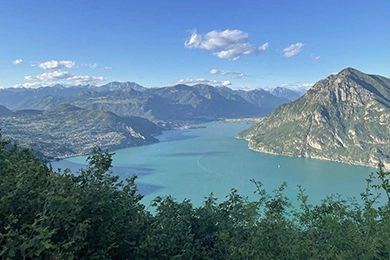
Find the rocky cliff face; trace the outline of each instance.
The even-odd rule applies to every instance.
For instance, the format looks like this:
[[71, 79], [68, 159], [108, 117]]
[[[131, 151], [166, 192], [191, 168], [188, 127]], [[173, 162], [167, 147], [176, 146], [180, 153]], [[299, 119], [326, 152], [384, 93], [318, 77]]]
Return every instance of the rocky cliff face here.
[[281, 155], [294, 156], [331, 160], [360, 165], [375, 166], [380, 162], [384, 163], [386, 168], [390, 168], [390, 79], [380, 76], [366, 74], [351, 68], [346, 68], [336, 75], [332, 75], [317, 83], [303, 96], [294, 102], [280, 106], [260, 122], [237, 136], [248, 140], [250, 149], [263, 152]]

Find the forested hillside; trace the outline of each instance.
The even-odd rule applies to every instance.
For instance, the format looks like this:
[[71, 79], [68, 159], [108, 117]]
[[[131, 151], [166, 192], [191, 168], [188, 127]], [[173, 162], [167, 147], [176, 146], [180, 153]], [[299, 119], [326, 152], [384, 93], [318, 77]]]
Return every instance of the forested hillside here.
[[0, 258], [5, 259], [390, 259], [390, 204], [378, 205], [377, 189], [381, 189], [383, 194], [389, 196], [390, 190], [388, 179], [390, 173], [381, 168], [367, 179], [367, 190], [362, 191], [361, 200], [355, 201], [336, 196], [325, 198], [320, 205], [309, 205], [303, 189], [297, 195], [301, 208], [295, 209], [283, 194], [284, 184], [270, 194], [262, 188], [261, 183], [254, 181], [254, 189], [258, 196], [258, 201], [249, 201], [234, 190], [221, 203], [211, 194], [201, 207], [193, 207], [190, 201], [177, 202], [173, 197], [156, 198], [152, 204], [153, 213], [149, 212], [141, 202], [142, 195], [137, 192], [135, 177], [122, 181], [111, 173], [112, 154], [95, 149], [87, 162], [87, 168], [75, 173], [66, 170], [56, 171], [35, 156], [34, 151], [20, 148], [0, 136]]
[[384, 164], [386, 168], [390, 168], [390, 141], [389, 137], [390, 123], [390, 79], [382, 76], [367, 74], [352, 68], [346, 68], [336, 74], [319, 81], [308, 90], [305, 95], [293, 102], [279, 106], [261, 121], [249, 129], [239, 134], [239, 136], [248, 140], [250, 148], [256, 151], [280, 155], [314, 158], [374, 167], [380, 162]]
[[144, 118], [136, 117], [120, 117], [110, 112], [98, 110], [87, 110], [67, 104], [61, 104], [45, 111], [37, 110], [22, 110], [2, 115], [0, 110], [0, 128], [4, 136], [10, 138], [15, 139], [22, 147], [32, 147], [40, 152], [44, 157], [52, 159], [64, 158], [84, 154], [88, 154], [94, 146], [98, 146], [104, 149], [117, 149], [150, 144], [158, 142], [155, 136], [161, 134], [161, 128], [155, 124]]

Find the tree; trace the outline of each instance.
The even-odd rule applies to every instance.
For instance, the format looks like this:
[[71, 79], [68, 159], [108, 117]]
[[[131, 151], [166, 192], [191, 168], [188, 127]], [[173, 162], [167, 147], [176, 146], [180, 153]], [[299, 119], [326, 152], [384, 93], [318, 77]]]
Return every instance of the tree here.
[[[219, 203], [212, 194], [206, 198], [202, 206], [194, 208], [189, 200], [178, 202], [172, 197], [157, 197], [153, 203], [155, 214], [146, 211], [135, 183], [135, 176], [122, 181], [110, 171], [113, 153], [95, 148], [87, 160], [87, 167], [74, 174], [69, 169], [57, 173], [44, 161], [38, 158], [31, 149], [22, 149], [9, 140], [3, 139], [0, 132], [0, 228], [0, 258], [5, 259], [279, 259], [390, 259], [390, 199], [389, 173], [380, 165], [378, 171], [367, 178], [367, 188], [361, 195], [361, 201], [345, 199], [338, 195], [330, 195], [317, 205], [310, 205], [303, 189], [299, 187], [298, 197], [300, 209], [293, 208], [291, 202], [283, 193], [286, 183], [268, 194], [260, 182], [254, 181], [255, 191], [259, 196], [258, 201], [250, 201], [233, 189], [223, 202]], [[380, 194], [385, 194], [388, 200], [385, 205], [378, 205]]]
[[88, 167], [75, 175], [66, 169], [63, 173], [54, 172], [46, 162], [36, 157], [32, 150], [20, 148], [9, 140], [3, 140], [0, 134], [0, 176], [2, 180], [0, 184], [0, 244], [1, 248], [0, 257], [6, 259], [71, 259], [75, 258], [84, 259], [123, 259], [130, 258], [137, 253], [137, 247], [144, 235], [149, 221], [150, 215], [139, 202], [142, 197], [137, 191], [134, 177], [128, 179], [124, 182], [118, 180], [118, 176], [113, 176], [110, 170], [112, 159], [112, 154], [95, 149], [88, 159]]

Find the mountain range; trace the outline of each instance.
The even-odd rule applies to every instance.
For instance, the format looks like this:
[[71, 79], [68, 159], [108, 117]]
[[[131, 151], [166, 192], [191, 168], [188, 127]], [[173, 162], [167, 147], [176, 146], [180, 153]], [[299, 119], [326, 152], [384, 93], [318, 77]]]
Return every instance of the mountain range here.
[[315, 84], [300, 98], [290, 103], [279, 106], [254, 126], [238, 135], [239, 138], [245, 138], [249, 143], [249, 148], [256, 151], [280, 155], [314, 158], [337, 161], [353, 164], [371, 166], [377, 166], [381, 161], [388, 169], [390, 165], [390, 79], [382, 76], [366, 74], [352, 68], [347, 68], [335, 75], [331, 75]]
[[[11, 110], [31, 109], [46, 110], [63, 103], [69, 104], [89, 110], [103, 110], [112, 112], [120, 116], [137, 116], [146, 118], [167, 128], [177, 125], [217, 120], [223, 118], [263, 117], [279, 105], [292, 101], [285, 95], [272, 94], [269, 90], [257, 89], [248, 91], [236, 90], [225, 87], [217, 87], [201, 84], [192, 86], [184, 85], [177, 85], [168, 87], [146, 88], [132, 82], [113, 82], [99, 87], [89, 85], [83, 86], [66, 87], [59, 85], [34, 89], [0, 89], [0, 104]], [[298, 92], [289, 92], [289, 96], [295, 98]]]
[[146, 88], [134, 82], [112, 82], [99, 87], [91, 85], [67, 87], [59, 85], [34, 89], [20, 88], [0, 89], [0, 128], [4, 136], [14, 138], [24, 147], [33, 147], [49, 158], [61, 158], [89, 153], [93, 147], [98, 146], [103, 149], [115, 149], [139, 145], [148, 144], [159, 141], [154, 137], [164, 129], [172, 129], [190, 124], [229, 118], [243, 118], [264, 116], [280, 104], [289, 102], [289, 98], [276, 96], [267, 91], [259, 89], [249, 91], [235, 90], [225, 87], [215, 87], [201, 84], [192, 86], [183, 85], [155, 88]]

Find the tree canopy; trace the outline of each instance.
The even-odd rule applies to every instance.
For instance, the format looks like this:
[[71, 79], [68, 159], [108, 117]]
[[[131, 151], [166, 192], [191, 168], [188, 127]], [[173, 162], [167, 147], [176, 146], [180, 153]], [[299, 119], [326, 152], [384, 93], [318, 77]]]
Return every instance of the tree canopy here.
[[362, 192], [360, 200], [345, 199], [338, 196], [329, 196], [317, 205], [310, 205], [302, 187], [297, 195], [301, 208], [295, 209], [283, 192], [286, 182], [269, 194], [260, 182], [253, 180], [254, 189], [258, 196], [258, 201], [250, 201], [232, 189], [223, 202], [219, 202], [211, 193], [201, 207], [194, 207], [189, 199], [179, 202], [171, 197], [157, 197], [152, 203], [153, 213], [149, 212], [141, 202], [142, 195], [138, 193], [134, 177], [122, 181], [110, 171], [113, 153], [94, 149], [88, 159], [86, 168], [74, 173], [67, 169], [55, 171], [48, 163], [38, 158], [31, 149], [22, 149], [12, 142], [1, 137], [0, 132], [0, 258], [5, 259], [390, 259], [390, 200], [384, 205], [378, 204], [378, 188], [388, 197], [390, 192], [389, 181], [390, 173], [380, 166], [378, 171], [367, 177], [367, 189]]

